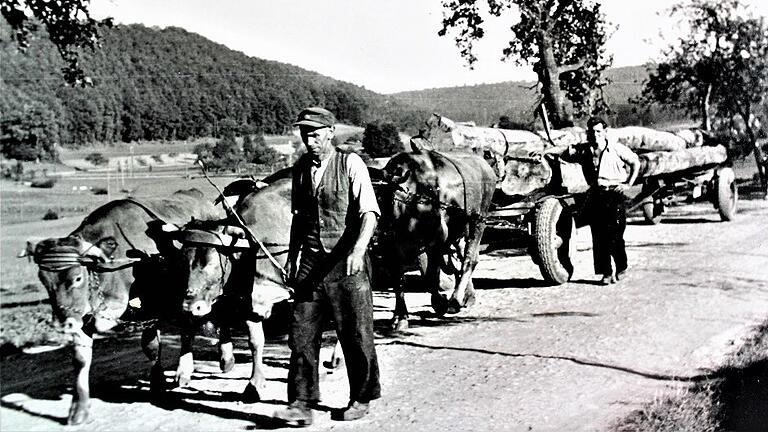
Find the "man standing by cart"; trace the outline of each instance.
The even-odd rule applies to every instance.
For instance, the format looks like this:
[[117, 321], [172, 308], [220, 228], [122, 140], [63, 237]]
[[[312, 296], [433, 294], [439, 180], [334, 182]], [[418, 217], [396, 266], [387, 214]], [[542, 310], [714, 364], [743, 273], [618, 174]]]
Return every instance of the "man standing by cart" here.
[[288, 378], [288, 407], [275, 413], [275, 417], [297, 426], [307, 426], [313, 422], [312, 409], [320, 399], [318, 362], [322, 331], [329, 311], [334, 320], [346, 363], [350, 390], [350, 401], [346, 408], [334, 412], [332, 417], [338, 420], [356, 420], [368, 413], [369, 402], [380, 397], [379, 371], [374, 343], [372, 294], [370, 280], [370, 264], [367, 254], [368, 244], [374, 232], [380, 212], [366, 166], [357, 154], [339, 151], [332, 143], [335, 121], [333, 114], [323, 108], [311, 107], [301, 111], [296, 122], [307, 151], [293, 167], [292, 205], [293, 215], [287, 264], [289, 282], [295, 289], [289, 343], [291, 354]]
[[[595, 273], [600, 276], [599, 282], [604, 285], [614, 283], [626, 275], [628, 267], [624, 238], [626, 224], [625, 193], [629, 187], [633, 185], [639, 175], [640, 161], [637, 155], [629, 148], [608, 138], [606, 121], [599, 117], [591, 117], [587, 123], [587, 143], [574, 146], [569, 152], [574, 153], [584, 169], [585, 176], [590, 186], [585, 203], [593, 238], [593, 256]], [[612, 259], [615, 265], [615, 274], [612, 263]]]

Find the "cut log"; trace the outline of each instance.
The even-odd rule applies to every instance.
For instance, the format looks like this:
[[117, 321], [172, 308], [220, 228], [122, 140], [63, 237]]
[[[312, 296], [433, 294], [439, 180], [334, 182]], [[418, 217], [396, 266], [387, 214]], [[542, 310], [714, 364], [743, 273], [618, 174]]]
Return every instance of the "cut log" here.
[[681, 137], [669, 132], [660, 131], [648, 128], [636, 126], [630, 126], [618, 128], [608, 128], [608, 137], [628, 147], [636, 152], [663, 151], [674, 151], [687, 149], [686, 141]]
[[639, 155], [641, 163], [640, 177], [648, 177], [656, 175], [672, 173], [698, 167], [702, 167], [720, 164], [726, 161], [727, 157], [725, 146], [719, 145], [717, 146], [708, 146], [691, 148], [672, 152], [650, 152]]

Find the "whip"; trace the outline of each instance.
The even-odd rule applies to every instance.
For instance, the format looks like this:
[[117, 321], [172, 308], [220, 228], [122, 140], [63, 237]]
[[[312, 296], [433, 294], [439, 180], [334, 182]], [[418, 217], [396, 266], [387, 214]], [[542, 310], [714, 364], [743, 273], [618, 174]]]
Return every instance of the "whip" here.
[[221, 198], [222, 203], [226, 210], [232, 215], [239, 226], [245, 232], [246, 236], [251, 243], [258, 245], [260, 249], [264, 252], [266, 256], [274, 266], [280, 270], [283, 276], [284, 280], [287, 279], [287, 274], [284, 268], [277, 261], [262, 242], [257, 238], [241, 218], [237, 212], [233, 209], [220, 189], [208, 176], [204, 165], [202, 161], [198, 159], [197, 164], [201, 167], [202, 173], [205, 178], [216, 190]]

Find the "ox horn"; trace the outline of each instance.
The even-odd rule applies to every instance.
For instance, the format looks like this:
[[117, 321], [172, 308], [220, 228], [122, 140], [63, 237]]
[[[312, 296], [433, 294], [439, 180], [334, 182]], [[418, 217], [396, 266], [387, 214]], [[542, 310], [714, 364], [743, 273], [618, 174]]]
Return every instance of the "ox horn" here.
[[35, 249], [37, 245], [38, 241], [36, 240], [27, 240], [25, 248], [17, 253], [17, 258], [21, 258], [26, 257], [30, 262], [34, 257], [35, 253]]
[[161, 231], [167, 233], [179, 231], [180, 229], [177, 225], [170, 223], [166, 222], [160, 227]]

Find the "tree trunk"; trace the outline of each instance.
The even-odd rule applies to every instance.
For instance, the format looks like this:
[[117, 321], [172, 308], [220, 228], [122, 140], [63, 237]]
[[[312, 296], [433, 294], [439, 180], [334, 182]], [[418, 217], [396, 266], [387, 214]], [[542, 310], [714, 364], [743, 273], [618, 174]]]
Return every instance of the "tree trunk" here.
[[712, 85], [713, 84], [709, 83], [706, 88], [704, 96], [702, 100], [701, 109], [702, 123], [702, 127], [704, 131], [711, 132], [710, 101], [712, 90]]
[[539, 51], [539, 55], [540, 67], [538, 71], [539, 80], [542, 84], [542, 94], [545, 106], [550, 115], [550, 119], [554, 128], [559, 129], [573, 125], [573, 119], [566, 109], [565, 97], [560, 87], [560, 72], [559, 67], [555, 59], [554, 52], [550, 35], [545, 30], [539, 30], [537, 34], [537, 39]]
[[767, 161], [764, 158], [754, 130], [750, 122], [752, 116], [748, 115], [746, 116], [742, 115], [745, 125], [746, 132], [751, 146], [752, 146], [755, 159], [762, 192], [768, 196], [768, 178], [767, 180], [765, 170]]

